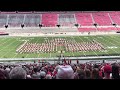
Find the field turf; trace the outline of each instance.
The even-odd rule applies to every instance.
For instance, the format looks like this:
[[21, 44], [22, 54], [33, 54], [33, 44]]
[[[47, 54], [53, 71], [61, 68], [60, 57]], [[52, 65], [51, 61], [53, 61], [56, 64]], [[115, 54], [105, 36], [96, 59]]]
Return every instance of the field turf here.
[[48, 38], [50, 40], [56, 38], [63, 38], [67, 40], [73, 40], [77, 42], [86, 42], [90, 41], [95, 40], [98, 42], [99, 42], [104, 46], [106, 50], [102, 51], [90, 51], [84, 52], [86, 51], [78, 52], [66, 52], [65, 51], [64, 56], [86, 56], [91, 55], [95, 56], [104, 55], [119, 55], [120, 53], [120, 35], [99, 35], [97, 36], [71, 36], [55, 37], [0, 37], [0, 58], [23, 58], [21, 57], [28, 58], [40, 58], [38, 57], [42, 58], [47, 57], [47, 58], [51, 57], [55, 57], [61, 54], [59, 52], [59, 49], [57, 53], [41, 53], [35, 54], [37, 53], [29, 54], [20, 54], [16, 53], [16, 49], [22, 44], [26, 41], [23, 40], [28, 40], [28, 42], [35, 43], [40, 43], [44, 42], [45, 38]]

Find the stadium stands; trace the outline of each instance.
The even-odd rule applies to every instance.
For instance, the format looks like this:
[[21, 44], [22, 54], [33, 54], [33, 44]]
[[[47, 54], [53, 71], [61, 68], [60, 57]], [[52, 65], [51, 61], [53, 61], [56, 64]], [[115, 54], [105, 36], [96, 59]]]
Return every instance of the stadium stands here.
[[38, 27], [40, 23], [44, 27], [56, 27], [56, 25], [72, 27], [76, 24], [78, 24], [82, 26], [94, 26], [92, 25], [97, 24], [99, 26], [113, 26], [113, 24], [115, 24], [120, 25], [120, 12], [116, 11], [117, 12], [113, 11], [110, 11], [112, 12], [83, 12], [67, 13], [63, 13], [59, 12], [55, 13], [29, 13], [31, 12], [27, 13], [28, 12], [20, 13], [6, 13], [4, 12], [0, 14], [0, 27], [4, 27], [5, 25], [9, 25], [9, 27], [18, 27], [22, 24], [26, 25], [24, 26], [27, 27]]
[[7, 18], [7, 14], [0, 14], [0, 27], [4, 27], [6, 24]]
[[19, 26], [23, 23], [24, 15], [25, 14], [9, 14], [8, 25], [11, 27], [21, 27]]
[[55, 27], [58, 23], [57, 24], [58, 20], [57, 22], [58, 18], [58, 15], [54, 13], [46, 13], [42, 14], [42, 20], [41, 25], [42, 23], [43, 27]]
[[41, 18], [40, 14], [25, 14], [25, 18], [24, 23], [26, 27], [38, 27], [38, 26], [41, 22]]
[[120, 25], [120, 14], [119, 16], [118, 12], [109, 12], [110, 16], [112, 20], [115, 24]]
[[111, 26], [112, 25], [112, 21], [111, 21], [107, 12], [101, 12], [103, 13], [99, 12], [94, 12], [96, 13], [92, 13], [95, 23], [96, 23], [100, 26]]
[[92, 26], [94, 23], [91, 16], [91, 13], [75, 13], [77, 23], [83, 26]]
[[76, 23], [74, 14], [59, 14], [59, 22], [58, 20], [59, 25], [64, 26], [74, 26], [75, 22]]
[[[81, 37], [78, 36], [82, 33], [79, 32], [87, 32], [87, 35], [91, 32], [97, 32], [97, 31], [102, 34], [106, 33], [107, 32], [113, 32], [120, 31], [120, 12], [118, 11], [110, 11], [112, 12], [106, 11], [108, 12], [68, 12], [70, 13], [64, 12], [54, 12], [56, 13], [50, 12], [40, 12], [36, 13], [26, 12], [17, 13], [13, 12], [6, 12], [0, 13], [0, 35], [7, 35], [8, 33], [12, 35], [13, 34], [21, 35], [22, 34], [27, 36], [28, 35], [30, 37], [24, 37], [14, 38], [13, 41], [7, 40], [5, 38], [1, 39], [1, 45], [0, 71], [0, 79], [120, 79], [120, 62], [109, 63], [103, 61], [110, 59], [111, 61], [111, 53], [114, 51], [118, 56], [118, 57], [113, 59], [118, 59], [119, 55], [119, 41], [116, 41], [116, 37], [108, 37], [109, 41], [105, 37], [101, 37], [101, 36], [97, 38], [96, 36], [90, 37], [89, 36]], [[38, 37], [35, 40], [32, 36], [32, 34], [34, 34], [33, 36], [43, 36], [43, 37], [45, 41], [41, 42], [43, 40]], [[16, 27], [20, 27], [23, 23], [25, 29], [16, 29]], [[13, 59], [8, 57], [5, 57], [10, 53], [12, 57], [12, 53], [13, 55]], [[106, 58], [102, 59], [104, 58], [99, 57], [99, 53], [102, 57], [108, 54], [109, 54]], [[4, 25], [8, 25], [8, 28], [13, 28], [11, 29], [2, 29], [6, 26]], [[57, 38], [52, 39], [54, 34], [57, 34]], [[90, 55], [93, 55], [92, 60], [92, 62], [88, 61], [92, 59], [90, 59]], [[43, 25], [40, 27], [49, 27], [47, 28], [36, 28], [40, 26], [38, 25]], [[95, 60], [102, 61], [102, 62], [97, 63], [93, 61]], [[65, 32], [65, 36], [59, 37], [59, 32], [62, 36]], [[62, 56], [62, 50], [67, 54]], [[76, 23], [80, 25], [78, 27], [74, 27]], [[77, 39], [71, 36], [75, 36], [73, 35], [78, 35]], [[44, 53], [45, 55], [46, 53], [45, 58], [41, 57]], [[86, 58], [83, 61], [81, 64], [82, 58]], [[55, 25], [60, 25], [60, 28], [56, 28], [58, 27]], [[103, 44], [99, 42], [100, 40], [104, 42]], [[81, 57], [82, 53], [86, 57]], [[46, 38], [48, 37], [50, 33], [50, 39]], [[36, 62], [39, 58], [42, 59], [37, 62]], [[20, 64], [23, 60], [25, 63]], [[49, 54], [49, 58], [47, 58], [47, 54]], [[34, 58], [35, 55], [37, 55], [37, 58]], [[11, 47], [13, 46], [17, 49], [15, 49]], [[19, 55], [20, 53], [20, 58], [16, 55]], [[71, 37], [66, 37], [66, 34], [67, 35]], [[78, 41], [82, 40], [81, 41], [83, 42], [76, 42]], [[90, 50], [92, 53], [89, 55]], [[116, 42], [118, 45], [116, 46], [115, 47]], [[15, 58], [19, 58], [17, 59], [15, 61]], [[27, 63], [31, 61], [33, 62], [29, 63]], [[117, 24], [118, 25], [113, 25], [113, 24]], [[35, 27], [35, 29], [33, 28], [30, 27]], [[7, 47], [2, 47], [2, 46], [6, 46]], [[19, 63], [14, 63], [14, 62], [18, 62]], [[67, 29], [65, 28], [63, 27], [67, 27]], [[96, 35], [96, 33], [92, 34]], [[61, 57], [59, 56], [61, 53]], [[4, 62], [8, 62], [7, 64]], [[15, 64], [11, 64], [11, 62], [13, 63]], [[13, 45], [17, 44], [16, 46]], [[97, 57], [98, 59], [94, 58]], [[109, 43], [110, 47], [108, 45]], [[16, 50], [16, 52], [12, 52], [15, 51]], [[44, 58], [45, 62], [43, 60]], [[6, 42], [3, 41], [5, 40]], [[11, 44], [6, 44], [9, 43]], [[108, 48], [110, 49], [105, 49]], [[59, 54], [54, 54], [57, 53]], [[75, 53], [76, 55], [73, 54]], [[1, 59], [4, 58], [6, 59]]]

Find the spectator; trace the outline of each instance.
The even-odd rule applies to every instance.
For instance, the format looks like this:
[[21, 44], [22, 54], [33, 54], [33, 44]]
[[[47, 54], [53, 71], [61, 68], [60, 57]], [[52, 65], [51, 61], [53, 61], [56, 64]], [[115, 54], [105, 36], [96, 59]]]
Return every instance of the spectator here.
[[45, 78], [46, 79], [52, 79], [52, 76], [49, 74], [47, 74]]
[[85, 69], [85, 79], [91, 79], [91, 73], [89, 69]]
[[40, 72], [40, 79], [45, 79], [46, 73], [47, 72], [41, 71]]
[[10, 77], [10, 79], [26, 79], [27, 73], [26, 75], [26, 71], [22, 68], [20, 67], [16, 67], [12, 69], [9, 75]]
[[99, 75], [99, 69], [98, 68], [94, 68], [92, 71], [92, 79], [102, 79]]
[[78, 75], [78, 79], [85, 79], [85, 73], [83, 69], [79, 69], [81, 70], [77, 70]]
[[40, 74], [41, 73], [37, 72], [37, 68], [34, 68], [33, 71], [32, 78], [35, 79], [40, 79]]
[[66, 65], [64, 66], [60, 66], [56, 75], [56, 79], [74, 79], [74, 72], [71, 66], [70, 65]]
[[111, 79], [110, 76], [111, 71], [112, 73], [112, 67], [109, 65], [105, 65], [103, 69], [104, 71], [104, 76], [106, 76], [102, 79]]
[[112, 78], [115, 79], [120, 79], [119, 72], [119, 66], [116, 64], [115, 63], [112, 67]]
[[6, 79], [5, 74], [2, 69], [1, 71], [0, 69], [0, 79]]

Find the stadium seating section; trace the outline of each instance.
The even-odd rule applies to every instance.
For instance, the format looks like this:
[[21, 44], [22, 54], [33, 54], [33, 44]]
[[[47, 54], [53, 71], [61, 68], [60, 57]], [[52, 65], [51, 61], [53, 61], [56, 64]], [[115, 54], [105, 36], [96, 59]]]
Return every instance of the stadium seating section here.
[[55, 27], [57, 24], [57, 17], [58, 19], [57, 14], [52, 14], [46, 13], [48, 14], [42, 14], [42, 25], [46, 27]]
[[61, 26], [74, 26], [75, 22], [76, 24], [74, 14], [59, 14], [59, 21], [58, 21]]
[[92, 26], [93, 24], [92, 17], [91, 19], [91, 14], [89, 13], [77, 13], [75, 14], [77, 22], [77, 23], [83, 26]]
[[[26, 27], [39, 27], [39, 26], [41, 23], [43, 27], [56, 27], [56, 25], [61, 25], [59, 26], [65, 27], [63, 26], [72, 27], [76, 25], [74, 24], [79, 24], [78, 32], [79, 30], [80, 32], [87, 31], [91, 31], [95, 30], [102, 31], [120, 30], [120, 29], [118, 26], [117, 28], [115, 27], [120, 25], [120, 12], [118, 11], [109, 11], [105, 12], [74, 12], [70, 13], [66, 12], [66, 13], [61, 12], [39, 13], [22, 12], [18, 13], [8, 13], [2, 12], [0, 15], [0, 28], [5, 27], [5, 25], [8, 25], [8, 27], [20, 27], [22, 23]], [[97, 24], [96, 26], [95, 28], [95, 24]], [[85, 27], [85, 28], [82, 27], [86, 26]]]

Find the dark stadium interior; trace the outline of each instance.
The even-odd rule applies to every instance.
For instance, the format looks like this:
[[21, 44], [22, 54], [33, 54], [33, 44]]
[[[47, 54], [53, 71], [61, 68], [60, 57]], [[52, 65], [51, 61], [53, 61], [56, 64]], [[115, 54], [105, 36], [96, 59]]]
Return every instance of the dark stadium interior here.
[[26, 0], [6, 0], [8, 1], [4, 0], [6, 1], [1, 1], [0, 6], [2, 8], [0, 8], [3, 12], [4, 10], [7, 11], [17, 11], [15, 10], [24, 11], [32, 11], [30, 10], [37, 11], [65, 11], [76, 10], [80, 11], [84, 10], [82, 11], [87, 10], [87, 11], [90, 10], [94, 11], [109, 10], [119, 10], [119, 3], [116, 3], [119, 1], [115, 0], [114, 1], [110, 0], [73, 0], [75, 1], [71, 0], [67, 1], [69, 0], [28, 0], [30, 1]]

